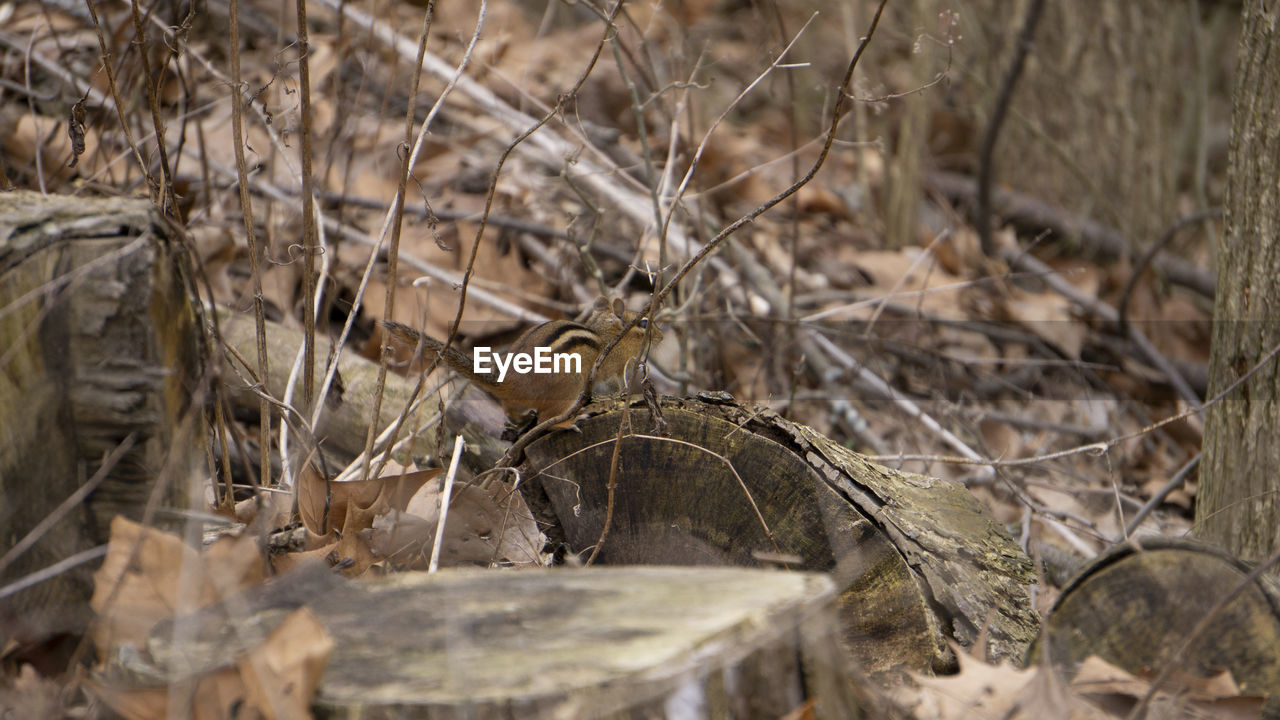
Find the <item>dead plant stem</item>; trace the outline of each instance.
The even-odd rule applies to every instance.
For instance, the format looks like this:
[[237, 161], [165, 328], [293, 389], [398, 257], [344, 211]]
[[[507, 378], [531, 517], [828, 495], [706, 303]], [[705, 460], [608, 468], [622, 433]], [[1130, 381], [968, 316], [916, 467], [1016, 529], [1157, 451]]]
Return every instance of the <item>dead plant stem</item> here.
[[[232, 130], [242, 219], [245, 229], [249, 255], [255, 319], [257, 354], [256, 374], [264, 384], [268, 374], [268, 357], [266, 339], [265, 302], [263, 293], [261, 260], [262, 251], [257, 240], [252, 200], [249, 191], [243, 120], [243, 85], [240, 60], [239, 0], [229, 0], [229, 32], [228, 55], [230, 59], [232, 103]], [[265, 395], [259, 397], [259, 483], [264, 486], [271, 485], [270, 442], [271, 406]]]
[[692, 269], [700, 264], [726, 239], [738, 230], [792, 195], [809, 182], [823, 166], [831, 148], [842, 117], [847, 110], [849, 86], [853, 72], [873, 37], [888, 0], [881, 0], [874, 15], [867, 34], [862, 40], [849, 64], [838, 88], [838, 96], [822, 149], [809, 171], [786, 189], [723, 229], [694, 254], [651, 299], [648, 313], [640, 313], [622, 328], [621, 332], [605, 345], [588, 375], [587, 387], [572, 406], [558, 417], [540, 420], [540, 424], [519, 438], [499, 462], [499, 466], [510, 466], [528, 445], [555, 425], [575, 415], [586, 402], [589, 392], [590, 380], [595, 377], [603, 361], [632, 327], [636, 325], [641, 317], [649, 316], [675, 288]]
[[599, 554], [609, 534], [615, 509], [615, 497], [622, 439], [629, 434], [631, 427], [631, 409], [625, 406], [622, 411], [622, 416], [615, 439], [609, 467], [609, 474], [606, 487], [607, 493], [606, 511], [600, 536], [594, 546], [590, 555], [586, 561], [585, 566], [591, 566]]
[[109, 90], [113, 105], [127, 144], [131, 150], [142, 174], [154, 192], [157, 184], [142, 157], [127, 120], [124, 114], [123, 105], [120, 98], [114, 67], [111, 61], [111, 54], [107, 46], [105, 36], [93, 0], [86, 0], [85, 4], [88, 9], [93, 22], [99, 45], [103, 66], [107, 76]]
[[[161, 185], [157, 188], [153, 185], [153, 200], [164, 216], [177, 217], [177, 202], [168, 155], [168, 150], [165, 135], [165, 125], [160, 111], [158, 94], [159, 74], [152, 66], [147, 40], [146, 30], [138, 0], [131, 0], [130, 4], [136, 35], [136, 41], [139, 45], [139, 57], [142, 65], [148, 105], [156, 138], [156, 146], [161, 168]], [[147, 177], [154, 182], [153, 176]]]
[[306, 0], [295, 0], [297, 23], [297, 42], [299, 66], [299, 96], [300, 100], [299, 149], [301, 157], [302, 213], [303, 229], [303, 314], [304, 318], [303, 359], [303, 404], [308, 412], [312, 407], [314, 390], [316, 318], [316, 256], [318, 252], [314, 193], [312, 131], [313, 119], [311, 103], [310, 70], [310, 51], [306, 5]]
[[981, 249], [986, 257], [994, 257], [996, 252], [991, 226], [991, 187], [994, 148], [1005, 116], [1008, 110], [1016, 84], [1025, 64], [1025, 59], [1031, 48], [1035, 29], [1043, 10], [1045, 0], [1031, 0], [1022, 24], [1010, 64], [995, 102], [993, 113], [985, 131], [979, 153], [979, 161], [976, 220]]
[[[394, 319], [394, 306], [398, 288], [398, 267], [401, 233], [403, 225], [403, 211], [408, 179], [413, 167], [414, 153], [405, 152], [400, 170], [397, 176], [397, 190], [391, 213], [391, 235], [387, 258], [387, 279], [384, 300], [383, 321]], [[425, 54], [434, 18], [435, 0], [430, 0], [424, 10], [422, 30], [419, 35], [418, 49], [411, 82], [411, 87], [405, 113], [404, 144], [406, 148], [412, 144], [414, 137], [413, 128], [416, 105], [422, 73], [422, 61]], [[373, 401], [372, 418], [367, 432], [361, 477], [368, 478], [373, 452], [374, 441], [378, 431], [390, 353], [389, 338], [384, 337], [381, 346], [379, 368]], [[463, 71], [470, 56], [469, 50], [457, 72]], [[482, 1], [479, 13], [482, 23], [486, 6]], [[380, 474], [385, 464], [385, 458], [376, 469], [375, 474]], [[407, 406], [399, 418], [404, 418], [409, 410]], [[473, 38], [479, 34], [479, 24]]]

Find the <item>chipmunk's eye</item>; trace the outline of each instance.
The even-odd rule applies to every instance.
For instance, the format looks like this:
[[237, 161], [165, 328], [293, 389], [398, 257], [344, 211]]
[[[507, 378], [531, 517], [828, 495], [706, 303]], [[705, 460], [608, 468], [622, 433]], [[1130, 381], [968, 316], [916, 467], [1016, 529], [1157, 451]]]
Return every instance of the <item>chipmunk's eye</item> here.
[[648, 318], [643, 318], [638, 321], [637, 326], [642, 329], [647, 329], [649, 322]]

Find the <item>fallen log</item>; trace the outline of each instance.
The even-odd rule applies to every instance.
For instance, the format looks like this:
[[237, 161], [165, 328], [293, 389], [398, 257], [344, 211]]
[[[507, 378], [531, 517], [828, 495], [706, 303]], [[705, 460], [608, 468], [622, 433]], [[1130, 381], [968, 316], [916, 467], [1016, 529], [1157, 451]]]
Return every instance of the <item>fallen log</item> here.
[[[721, 565], [759, 567], [781, 564], [796, 570], [827, 573], [836, 582], [845, 644], [863, 667], [874, 672], [943, 670], [953, 663], [945, 637], [970, 647], [984, 630], [989, 659], [1020, 659], [1039, 629], [1025, 586], [1033, 581], [1030, 561], [977, 499], [959, 484], [877, 466], [804, 426], [789, 423], [767, 409], [741, 407], [721, 393], [693, 399], [666, 398], [661, 402], [666, 431], [658, 432], [648, 410], [604, 403], [591, 408], [597, 414], [577, 423], [581, 433], [559, 432], [542, 438], [527, 447], [520, 489], [549, 536], [583, 557], [600, 544], [597, 562], [610, 565], [635, 564]], [[611, 468], [622, 414], [629, 413], [630, 430], [622, 434], [616, 472]]]
[[[1046, 618], [1044, 641], [1036, 644], [1027, 660], [1039, 661], [1047, 646], [1047, 660], [1070, 680], [1085, 660], [1093, 655], [1136, 675], [1163, 672], [1173, 664], [1175, 681], [1165, 689], [1174, 694], [1188, 677], [1209, 678], [1227, 670], [1242, 694], [1269, 697], [1264, 717], [1280, 717], [1280, 584], [1269, 575], [1250, 580], [1251, 566], [1215, 547], [1195, 541], [1165, 538], [1135, 538], [1101, 554], [1066, 585]], [[1190, 634], [1205, 622], [1197, 636]]]

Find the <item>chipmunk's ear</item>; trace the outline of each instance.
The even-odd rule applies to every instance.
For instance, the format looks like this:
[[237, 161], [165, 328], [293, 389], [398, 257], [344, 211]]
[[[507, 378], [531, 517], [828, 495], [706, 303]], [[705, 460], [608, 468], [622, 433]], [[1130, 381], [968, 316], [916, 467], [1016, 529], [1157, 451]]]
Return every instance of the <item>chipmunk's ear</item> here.
[[593, 310], [598, 312], [609, 309], [609, 299], [603, 296], [598, 296], [594, 302]]
[[622, 298], [615, 298], [612, 305], [613, 311], [616, 316], [620, 318], [625, 318], [626, 306]]

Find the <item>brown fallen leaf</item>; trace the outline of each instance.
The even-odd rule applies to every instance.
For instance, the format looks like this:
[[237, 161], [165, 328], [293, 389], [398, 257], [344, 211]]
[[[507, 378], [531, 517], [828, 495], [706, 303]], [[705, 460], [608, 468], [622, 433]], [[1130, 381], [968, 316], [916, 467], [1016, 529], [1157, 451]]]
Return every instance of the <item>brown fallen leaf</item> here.
[[369, 480], [336, 483], [328, 481], [309, 463], [298, 476], [298, 509], [303, 523], [309, 532], [321, 538], [334, 538], [338, 533], [351, 534], [372, 527], [374, 518], [395, 509], [403, 509], [416, 491], [428, 481], [442, 474], [443, 469], [434, 469], [391, 475]]
[[[440, 565], [444, 567], [464, 565], [487, 565], [498, 562], [520, 565], [541, 565], [540, 553], [544, 540], [519, 494], [497, 486], [489, 490], [465, 484], [454, 488], [442, 539]], [[439, 515], [441, 488], [437, 482], [422, 486], [401, 513], [392, 513], [379, 518], [367, 535], [374, 554], [385, 558], [397, 569], [427, 569]]]
[[239, 663], [240, 675], [248, 691], [249, 706], [272, 720], [305, 720], [310, 717], [309, 708], [334, 645], [333, 640], [315, 615], [304, 606], [294, 611], [259, 645], [244, 656]]
[[[941, 677], [914, 677], [921, 689], [914, 701], [912, 716], [921, 720], [985, 720], [989, 718], [1005, 718], [1009, 720], [1109, 720], [1111, 716], [1093, 707], [1063, 686], [1052, 669], [1044, 667], [1016, 668], [1006, 663], [998, 666], [987, 664], [968, 655], [962, 648], [955, 647], [960, 669], [958, 674]], [[906, 705], [912, 705], [901, 692], [898, 698]]]
[[235, 663], [206, 672], [198, 676], [161, 685], [138, 684], [119, 673], [104, 673], [86, 683], [89, 690], [118, 714], [130, 720], [163, 720], [170, 717], [191, 717], [197, 720], [305, 720], [311, 717], [309, 708], [333, 647], [333, 640], [311, 611], [302, 606], [291, 613], [257, 645], [242, 654]]
[[94, 573], [94, 592], [89, 604], [97, 615], [89, 633], [101, 657], [123, 642], [142, 647], [148, 632], [157, 622], [217, 601], [223, 595], [260, 580], [263, 575], [260, 555], [252, 538], [228, 539], [206, 558], [175, 535], [139, 524], [117, 515], [112, 521], [107, 554], [102, 566]]
[[[1204, 677], [1183, 673], [1175, 673], [1163, 687], [1158, 690], [1149, 706], [1149, 716], [1167, 718], [1193, 718], [1210, 717], [1222, 720], [1245, 720], [1259, 717], [1266, 698], [1241, 694], [1229, 670], [1210, 677]], [[1134, 675], [1095, 655], [1087, 658], [1082, 664], [1071, 685], [1072, 689], [1095, 700], [1100, 705], [1126, 715], [1149, 693], [1153, 678]]]

